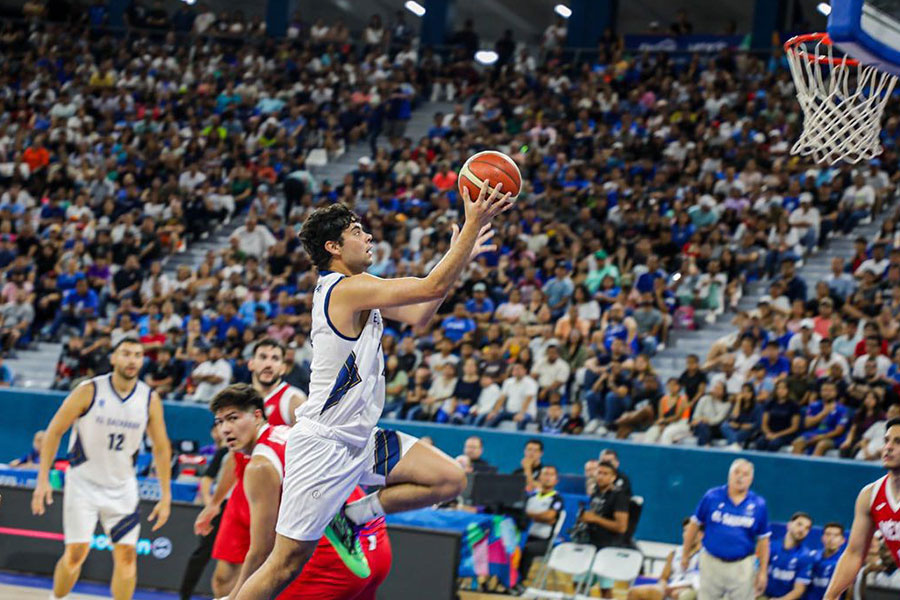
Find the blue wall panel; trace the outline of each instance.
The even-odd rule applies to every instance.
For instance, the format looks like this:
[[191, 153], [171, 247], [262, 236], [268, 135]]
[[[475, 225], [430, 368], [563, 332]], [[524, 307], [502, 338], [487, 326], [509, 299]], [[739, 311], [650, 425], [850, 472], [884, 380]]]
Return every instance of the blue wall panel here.
[[[385, 427], [397, 428], [419, 437], [429, 435], [440, 448], [452, 456], [461, 453], [466, 438], [476, 433], [484, 439], [484, 458], [507, 473], [520, 465], [524, 443], [532, 437], [539, 437], [545, 444], [545, 463], [556, 465], [561, 472], [581, 474], [585, 460], [596, 457], [604, 447], [614, 448], [619, 454], [623, 469], [631, 479], [635, 493], [645, 497], [645, 508], [637, 534], [643, 539], [674, 542], [680, 538], [680, 518], [691, 513], [705, 490], [725, 482], [729, 465], [738, 454], [719, 450], [644, 445], [597, 439], [534, 435], [481, 429], [406, 422], [384, 422]], [[849, 461], [798, 458], [791, 456], [749, 452], [743, 454], [755, 463], [756, 471], [754, 489], [767, 497], [772, 521], [786, 521], [795, 510], [808, 511], [817, 523], [834, 520], [849, 524], [857, 491], [865, 484], [880, 477], [882, 471], [879, 466]], [[25, 390], [0, 390], [0, 462], [6, 462], [24, 453], [29, 447], [34, 431], [45, 428], [63, 398], [62, 393]], [[166, 402], [165, 409], [167, 428], [172, 439], [194, 439], [206, 444], [213, 418], [205, 406]]]

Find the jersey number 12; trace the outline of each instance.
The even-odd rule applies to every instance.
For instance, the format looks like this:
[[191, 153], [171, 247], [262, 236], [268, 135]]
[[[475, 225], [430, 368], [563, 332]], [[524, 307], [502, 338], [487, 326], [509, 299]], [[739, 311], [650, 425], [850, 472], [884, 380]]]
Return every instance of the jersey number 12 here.
[[110, 433], [112, 434], [108, 434], [109, 442], [109, 450], [121, 451], [124, 441], [124, 434]]

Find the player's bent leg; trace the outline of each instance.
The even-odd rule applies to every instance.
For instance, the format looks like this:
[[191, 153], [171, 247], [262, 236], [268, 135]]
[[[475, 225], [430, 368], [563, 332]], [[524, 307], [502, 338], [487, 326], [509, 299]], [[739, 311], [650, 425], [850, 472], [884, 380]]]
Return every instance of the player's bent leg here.
[[276, 534], [276, 540], [272, 551], [264, 563], [242, 586], [235, 600], [268, 600], [280, 594], [302, 570], [304, 565], [308, 562], [316, 548], [319, 540], [302, 541], [290, 539], [280, 534]]
[[215, 598], [228, 596], [236, 583], [239, 575], [241, 565], [218, 559], [213, 574], [211, 584]]
[[465, 489], [467, 482], [465, 473], [459, 465], [448, 456], [433, 446], [417, 442], [406, 453], [386, 476], [385, 481], [386, 487], [379, 492], [378, 497], [386, 514], [412, 510], [428, 506], [454, 498]]
[[80, 575], [82, 566], [88, 555], [90, 548], [90, 543], [70, 543], [65, 545], [64, 553], [57, 563], [54, 570], [53, 585], [53, 595], [58, 598], [63, 598], [71, 592]]
[[115, 544], [113, 548], [113, 562], [114, 566], [111, 584], [112, 597], [116, 600], [129, 600], [133, 597], [137, 578], [137, 559], [136, 548], [134, 545], [120, 544]]

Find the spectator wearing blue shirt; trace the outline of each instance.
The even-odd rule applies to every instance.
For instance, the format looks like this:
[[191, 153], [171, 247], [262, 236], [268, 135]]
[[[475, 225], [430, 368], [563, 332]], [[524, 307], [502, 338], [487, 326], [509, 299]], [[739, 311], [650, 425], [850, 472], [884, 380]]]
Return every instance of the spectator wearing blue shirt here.
[[800, 600], [811, 580], [812, 554], [804, 543], [812, 526], [812, 519], [806, 512], [796, 512], [787, 525], [784, 539], [772, 539], [770, 549], [770, 558], [765, 596], [772, 600]]
[[465, 305], [462, 303], [457, 303], [454, 307], [454, 313], [443, 320], [441, 327], [446, 338], [457, 344], [462, 340], [465, 335], [475, 330], [476, 326], [475, 321], [467, 316]]
[[55, 338], [60, 327], [64, 324], [71, 327], [77, 328], [79, 332], [83, 331], [87, 316], [97, 316], [99, 301], [97, 294], [88, 287], [87, 281], [82, 274], [77, 281], [74, 289], [67, 292], [53, 322], [45, 332], [50, 338]]
[[558, 261], [555, 267], [554, 277], [550, 278], [543, 286], [543, 291], [547, 298], [547, 302], [551, 312], [552, 318], [556, 320], [563, 316], [574, 293], [574, 284], [569, 276], [569, 270], [567, 266], [563, 261]]
[[780, 348], [777, 341], [773, 340], [767, 343], [763, 351], [763, 355], [757, 363], [763, 365], [766, 370], [766, 375], [770, 377], [776, 378], [782, 375], [786, 375], [790, 373], [790, 361], [784, 356], [779, 353]]
[[495, 305], [492, 299], [487, 296], [487, 289], [485, 283], [479, 282], [472, 287], [473, 298], [468, 300], [465, 304], [466, 311], [478, 322], [489, 321], [492, 317], [495, 309]]
[[[709, 489], [701, 500], [684, 535], [682, 554], [682, 569], [687, 571], [691, 549], [702, 525], [704, 529], [700, 562], [700, 580], [701, 598], [729, 598], [733, 600], [751, 600], [766, 588], [769, 563], [769, 540], [770, 534], [766, 500], [750, 490], [754, 472], [753, 464], [745, 459], [737, 459], [730, 466], [727, 485]], [[754, 575], [754, 568], [758, 556], [759, 567]]]
[[845, 531], [843, 525], [832, 521], [824, 526], [822, 537], [823, 548], [812, 553], [810, 557], [811, 561], [811, 580], [806, 589], [803, 600], [822, 600], [835, 570], [838, 561], [843, 553], [845, 541]]
[[272, 305], [267, 301], [262, 299], [263, 288], [258, 286], [253, 286], [250, 291], [252, 296], [244, 302], [243, 302], [238, 312], [241, 319], [246, 323], [256, 325], [256, 310], [263, 309], [263, 318], [267, 318], [272, 313]]
[[842, 404], [835, 382], [825, 380], [820, 387], [820, 398], [810, 403], [803, 418], [804, 431], [793, 443], [793, 453], [801, 454], [813, 447], [815, 456], [823, 456], [828, 450], [838, 447], [844, 440], [850, 421], [850, 416], [848, 408]]
[[240, 336], [246, 327], [246, 323], [238, 316], [234, 304], [230, 302], [224, 302], [221, 314], [213, 323], [213, 329], [215, 329], [215, 337], [218, 342], [223, 343], [226, 339], [229, 328], [235, 328]]
[[665, 280], [667, 276], [666, 272], [659, 268], [658, 258], [655, 254], [651, 254], [648, 258], [646, 263], [647, 271], [639, 276], [635, 284], [635, 288], [642, 294], [649, 294], [654, 292], [654, 284], [657, 279]]
[[12, 460], [9, 464], [9, 467], [23, 469], [34, 469], [38, 468], [40, 461], [40, 453], [45, 434], [45, 430], [39, 430], [33, 435], [32, 447], [29, 452], [16, 459]]

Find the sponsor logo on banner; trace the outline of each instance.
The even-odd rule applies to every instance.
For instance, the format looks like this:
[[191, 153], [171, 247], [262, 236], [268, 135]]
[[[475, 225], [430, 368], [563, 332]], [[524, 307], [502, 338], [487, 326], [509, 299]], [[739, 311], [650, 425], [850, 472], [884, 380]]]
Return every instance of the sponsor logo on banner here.
[[[172, 553], [173, 547], [172, 541], [166, 537], [159, 537], [152, 540], [145, 538], [140, 538], [136, 545], [136, 551], [139, 556], [152, 556], [157, 559], [162, 560], [169, 557]], [[113, 543], [109, 537], [104, 534], [93, 535], [90, 545], [90, 549], [101, 551], [111, 551], [113, 547]]]

